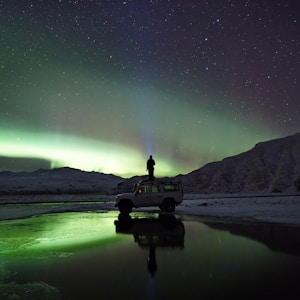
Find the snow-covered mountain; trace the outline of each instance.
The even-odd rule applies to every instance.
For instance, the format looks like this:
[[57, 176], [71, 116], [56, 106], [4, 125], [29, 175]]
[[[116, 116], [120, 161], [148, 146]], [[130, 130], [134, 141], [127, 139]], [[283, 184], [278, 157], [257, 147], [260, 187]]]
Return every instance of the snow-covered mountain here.
[[201, 168], [186, 175], [179, 176], [183, 183], [185, 192], [192, 193], [238, 193], [295, 192], [300, 190], [300, 133], [287, 137], [259, 143], [252, 149], [248, 151], [235, 156], [226, 158], [221, 161], [210, 163]]
[[[294, 135], [257, 144], [253, 149], [235, 156], [226, 158], [221, 161], [209, 163], [203, 167], [188, 174], [175, 176], [182, 180], [184, 193], [265, 193], [280, 192], [291, 193], [300, 191], [300, 133]], [[67, 167], [49, 170], [42, 169], [32, 172], [14, 172], [6, 171], [0, 172], [0, 195], [11, 194], [46, 194], [85, 193], [113, 194], [130, 191], [135, 183], [142, 179], [146, 178], [146, 176], [137, 176], [127, 179], [122, 178], [114, 175], [95, 172], [87, 172]]]
[[87, 172], [66, 167], [64, 168], [60, 168], [48, 170], [42, 169], [32, 172], [10, 172], [8, 171], [0, 172], [0, 194], [40, 194], [53, 193], [57, 194], [64, 193], [101, 193], [106, 194], [113, 193], [115, 187], [125, 179], [114, 175], [95, 172]]

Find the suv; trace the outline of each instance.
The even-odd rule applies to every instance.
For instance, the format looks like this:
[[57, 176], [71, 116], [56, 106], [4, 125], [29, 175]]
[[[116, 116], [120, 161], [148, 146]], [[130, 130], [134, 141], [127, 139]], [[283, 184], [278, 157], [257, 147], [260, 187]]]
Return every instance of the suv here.
[[155, 179], [154, 181], [142, 180], [135, 185], [132, 193], [125, 193], [117, 195], [116, 198], [115, 206], [118, 207], [121, 213], [130, 213], [133, 207], [137, 208], [142, 207], [158, 206], [162, 211], [169, 212], [174, 212], [176, 205], [178, 205], [182, 202], [183, 198], [183, 193], [182, 186], [180, 181], [170, 180], [163, 180]]

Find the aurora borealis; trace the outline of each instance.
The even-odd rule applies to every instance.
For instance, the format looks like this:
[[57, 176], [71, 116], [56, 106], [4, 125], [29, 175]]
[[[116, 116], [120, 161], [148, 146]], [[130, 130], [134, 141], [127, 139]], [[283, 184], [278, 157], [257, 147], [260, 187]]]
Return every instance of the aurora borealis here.
[[146, 173], [146, 159], [150, 153], [155, 157], [157, 175], [174, 175], [195, 170], [207, 163], [246, 151], [259, 142], [300, 132], [300, 116], [299, 85], [295, 82], [299, 74], [299, 18], [300, 4], [295, 0], [219, 0], [213, 1], [145, 0], [111, 1], [83, 0], [23, 1], [0, 1], [0, 163], [0, 169], [20, 170], [16, 158], [27, 159], [26, 169], [30, 169], [30, 161], [45, 161], [49, 167], [67, 166], [89, 171], [93, 170], [127, 177]]

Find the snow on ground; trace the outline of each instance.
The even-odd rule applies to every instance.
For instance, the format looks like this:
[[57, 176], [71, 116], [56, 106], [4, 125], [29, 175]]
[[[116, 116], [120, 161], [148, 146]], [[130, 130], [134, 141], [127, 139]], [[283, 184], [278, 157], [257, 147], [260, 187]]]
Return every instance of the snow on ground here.
[[[114, 206], [114, 196], [103, 195], [108, 186], [111, 193], [121, 179], [112, 175], [99, 174], [94, 172], [88, 173], [69, 168], [63, 168], [51, 170], [40, 170], [30, 173], [24, 173], [1, 172], [0, 181], [0, 220], [29, 217], [46, 213], [52, 213], [68, 211], [94, 211], [98, 210], [111, 211], [116, 209]], [[258, 222], [280, 223], [300, 226], [300, 194], [296, 195], [284, 195], [280, 193], [274, 194], [255, 195], [219, 194], [214, 195], [210, 194], [185, 194], [183, 203], [177, 207], [175, 213], [179, 215], [191, 215], [205, 217], [211, 217], [224, 219], [243, 220]], [[140, 209], [136, 211], [142, 211], [159, 212], [159, 209], [155, 207]], [[97, 190], [98, 194], [90, 192]]]
[[258, 196], [245, 197], [237, 198], [238, 197], [230, 198], [218, 198], [218, 197], [207, 199], [199, 197], [198, 196], [194, 199], [184, 201], [182, 205], [177, 208], [176, 212], [182, 214], [186, 214], [200, 216], [205, 216], [241, 220], [245, 220], [257, 222], [262, 222], [279, 223], [300, 226], [300, 195], [295, 196], [268, 196], [264, 197]]
[[[175, 214], [180, 215], [189, 215], [205, 217], [210, 217], [240, 221], [262, 222], [286, 224], [300, 227], [300, 195], [272, 195], [265, 196], [259, 195], [255, 196], [239, 195], [204, 195], [186, 194], [182, 204], [176, 207]], [[76, 211], [115, 210], [113, 196], [96, 195], [87, 194], [83, 195], [79, 194], [71, 195], [41, 195], [35, 196], [31, 195], [13, 196], [6, 195], [0, 197], [0, 220], [29, 217], [46, 213], [54, 213], [70, 211]], [[156, 207], [138, 209], [133, 211], [160, 212]], [[43, 202], [43, 204], [33, 204], [36, 202]]]

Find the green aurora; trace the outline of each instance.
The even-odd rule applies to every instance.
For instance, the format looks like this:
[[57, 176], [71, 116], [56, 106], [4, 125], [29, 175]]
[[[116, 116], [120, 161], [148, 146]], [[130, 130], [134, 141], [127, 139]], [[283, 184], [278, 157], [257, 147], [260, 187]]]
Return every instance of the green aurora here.
[[[126, 177], [145, 174], [147, 156], [151, 153], [156, 161], [156, 176], [167, 176], [190, 172], [208, 163], [249, 150], [258, 142], [293, 134], [299, 130], [299, 105], [295, 71], [297, 30], [295, 10], [291, 4], [284, 7], [288, 12], [279, 13], [275, 4], [268, 4], [268, 11], [259, 6], [253, 15], [262, 20], [271, 15], [266, 27], [258, 25], [256, 19], [246, 18], [240, 20], [240, 16], [252, 15], [252, 6], [229, 6], [223, 10], [224, 1], [217, 4], [217, 8], [196, 4], [158, 4], [154, 1], [143, 2], [145, 7], [125, 2], [121, 5], [108, 1], [53, 1], [45, 3], [41, 1], [6, 1], [0, 3], [0, 90], [0, 157], [10, 161], [14, 158], [41, 159], [48, 161], [51, 168], [68, 166], [88, 171], [98, 171]], [[215, 15], [215, 21], [206, 21]]]

